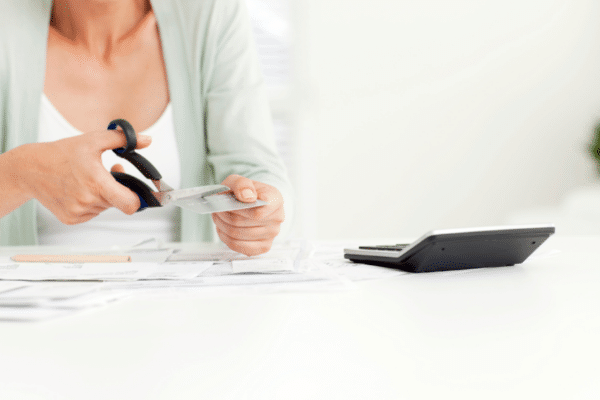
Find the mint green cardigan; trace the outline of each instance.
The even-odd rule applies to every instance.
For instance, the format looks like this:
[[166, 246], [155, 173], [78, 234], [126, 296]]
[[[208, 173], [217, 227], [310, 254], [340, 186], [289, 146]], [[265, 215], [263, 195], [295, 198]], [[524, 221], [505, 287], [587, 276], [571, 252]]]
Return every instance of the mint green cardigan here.
[[[231, 174], [237, 174], [275, 186], [282, 192], [285, 202], [287, 226], [291, 213], [292, 189], [282, 162], [276, 151], [267, 96], [260, 70], [248, 15], [243, 0], [153, 0], [152, 4], [157, 20], [168, 78], [169, 90], [180, 157], [182, 175], [181, 188], [218, 183]], [[50, 18], [51, 0], [20, 0], [16, 1], [2, 1], [2, 22], [0, 26], [0, 153], [37, 140], [39, 107], [44, 82], [47, 39]], [[30, 201], [0, 220], [0, 245], [28, 245], [37, 243], [37, 231], [34, 201]], [[179, 241], [215, 241], [214, 227], [210, 217], [182, 210], [178, 216]]]

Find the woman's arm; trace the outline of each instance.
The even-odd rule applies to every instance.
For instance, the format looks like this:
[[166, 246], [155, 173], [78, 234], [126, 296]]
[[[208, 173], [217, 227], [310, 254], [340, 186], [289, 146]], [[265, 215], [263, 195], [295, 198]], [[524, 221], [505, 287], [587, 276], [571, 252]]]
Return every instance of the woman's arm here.
[[0, 155], [0, 191], [1, 195], [0, 206], [0, 218], [5, 216], [25, 203], [31, 198], [24, 186], [20, 174], [21, 168], [26, 168], [27, 158], [26, 154], [27, 150], [25, 145], [14, 149]]
[[[250, 255], [259, 254], [268, 250], [280, 231], [284, 234], [291, 218], [293, 202], [291, 186], [285, 168], [276, 148], [269, 104], [248, 15], [244, 0], [219, 0], [219, 17], [215, 17], [211, 26], [206, 53], [212, 55], [205, 60], [204, 68], [206, 88], [205, 122], [208, 157], [216, 181], [236, 187], [234, 192], [240, 200], [245, 201], [241, 194], [246, 188], [254, 191], [248, 201], [253, 201], [256, 197], [267, 201], [270, 205], [248, 211], [214, 214], [213, 218], [220, 238], [232, 249]], [[282, 224], [284, 217], [284, 206], [286, 223]]]
[[[107, 150], [123, 147], [126, 143], [125, 137], [121, 132], [110, 130], [83, 134], [54, 142], [25, 144], [0, 155], [0, 216], [1, 218], [31, 199], [36, 199], [62, 222], [69, 225], [81, 223], [91, 219], [107, 208], [115, 207], [127, 214], [134, 214], [139, 207], [139, 197], [125, 186], [119, 184], [102, 165], [101, 154]], [[138, 135], [138, 148], [147, 147], [151, 141], [150, 136]]]

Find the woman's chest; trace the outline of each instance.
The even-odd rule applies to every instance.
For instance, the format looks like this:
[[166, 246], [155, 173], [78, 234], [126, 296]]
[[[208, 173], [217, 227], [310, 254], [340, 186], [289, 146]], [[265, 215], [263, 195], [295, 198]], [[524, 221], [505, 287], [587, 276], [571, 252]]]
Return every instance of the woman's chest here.
[[117, 118], [127, 119], [139, 133], [152, 126], [160, 117], [169, 103], [169, 94], [167, 77], [158, 33], [155, 38], [147, 38], [132, 51], [112, 57], [110, 61], [97, 59], [75, 49], [50, 36], [47, 50], [44, 92], [54, 106], [68, 122], [81, 132], [86, 132], [105, 129], [110, 121]]

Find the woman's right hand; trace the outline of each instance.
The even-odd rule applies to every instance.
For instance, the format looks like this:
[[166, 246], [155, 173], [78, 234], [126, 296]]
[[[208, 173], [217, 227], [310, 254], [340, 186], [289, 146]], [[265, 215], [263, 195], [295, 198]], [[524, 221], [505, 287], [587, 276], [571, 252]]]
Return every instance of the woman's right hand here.
[[[139, 197], [131, 190], [117, 182], [102, 164], [101, 155], [105, 151], [126, 146], [126, 138], [120, 130], [109, 130], [88, 133], [53, 142], [27, 144], [20, 147], [18, 180], [22, 190], [27, 194], [28, 198], [35, 198], [62, 222], [69, 225], [79, 224], [89, 220], [110, 207], [115, 207], [130, 215], [136, 212], [140, 205]], [[138, 134], [137, 149], [145, 148], [151, 144], [151, 137]]]

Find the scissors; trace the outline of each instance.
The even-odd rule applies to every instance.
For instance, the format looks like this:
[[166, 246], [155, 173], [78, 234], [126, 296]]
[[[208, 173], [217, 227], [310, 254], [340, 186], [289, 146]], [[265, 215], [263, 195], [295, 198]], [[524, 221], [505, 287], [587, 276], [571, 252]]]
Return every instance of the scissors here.
[[126, 147], [112, 150], [116, 155], [128, 161], [136, 167], [147, 179], [151, 180], [158, 191], [154, 191], [145, 183], [136, 177], [120, 172], [111, 172], [114, 178], [121, 184], [127, 187], [137, 194], [140, 200], [140, 207], [137, 211], [141, 211], [149, 207], [160, 207], [171, 203], [175, 205], [201, 213], [208, 213], [255, 207], [268, 204], [260, 199], [253, 203], [244, 203], [239, 201], [230, 193], [221, 197], [215, 196], [209, 199], [208, 196], [230, 191], [231, 189], [224, 185], [212, 185], [186, 189], [176, 190], [163, 181], [162, 176], [150, 161], [135, 151], [137, 144], [137, 136], [131, 124], [123, 119], [117, 119], [110, 122], [107, 129], [114, 130], [119, 126], [122, 130], [126, 137]]

